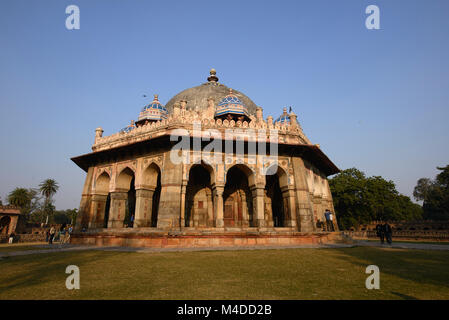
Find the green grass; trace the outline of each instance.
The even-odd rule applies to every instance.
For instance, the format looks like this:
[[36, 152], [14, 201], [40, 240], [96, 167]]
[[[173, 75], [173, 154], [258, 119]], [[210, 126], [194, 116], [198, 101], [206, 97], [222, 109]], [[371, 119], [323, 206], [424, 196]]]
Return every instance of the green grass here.
[[[430, 251], [364, 247], [335, 249], [298, 249], [182, 252], [149, 253], [102, 251], [60, 252], [11, 257], [0, 260], [0, 299], [449, 299], [449, 251]], [[69, 290], [65, 288], [65, 267], [71, 263], [80, 267], [81, 290]], [[369, 290], [365, 288], [365, 267], [371, 263], [380, 267], [380, 290]]]
[[35, 242], [33, 243], [25, 243], [5, 244], [0, 244], [0, 253], [5, 253], [17, 251], [32, 250], [39, 250], [43, 249], [38, 246], [44, 245], [47, 243], [43, 242]]
[[[449, 245], [449, 241], [434, 241], [410, 240], [393, 240], [393, 243], [403, 243], [422, 244], [430, 244], [445, 245]], [[368, 239], [362, 241], [376, 242], [380, 243], [380, 241], [379, 239], [373, 240], [375, 239]], [[385, 243], [386, 245], [386, 242]]]

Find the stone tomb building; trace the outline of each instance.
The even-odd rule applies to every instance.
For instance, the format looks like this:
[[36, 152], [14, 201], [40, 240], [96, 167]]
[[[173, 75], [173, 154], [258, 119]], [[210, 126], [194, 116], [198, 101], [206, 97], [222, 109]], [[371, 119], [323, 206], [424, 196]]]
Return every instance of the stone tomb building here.
[[[219, 82], [216, 72], [212, 69], [206, 83], [182, 91], [163, 105], [156, 94], [154, 100], [143, 108], [137, 119], [119, 132], [105, 137], [102, 129], [97, 127], [92, 152], [71, 159], [87, 173], [72, 242], [102, 245], [159, 246], [205, 246], [290, 244], [330, 241], [330, 234], [318, 230], [317, 223], [324, 220], [324, 209], [334, 210], [327, 177], [340, 171], [323, 152], [305, 136], [295, 114], [285, 108], [277, 119], [269, 116], [264, 120], [262, 108], [241, 92], [231, 89]], [[185, 161], [175, 161], [172, 154], [181, 141], [187, 141], [190, 149], [175, 152]], [[260, 155], [264, 148], [268, 156]]]

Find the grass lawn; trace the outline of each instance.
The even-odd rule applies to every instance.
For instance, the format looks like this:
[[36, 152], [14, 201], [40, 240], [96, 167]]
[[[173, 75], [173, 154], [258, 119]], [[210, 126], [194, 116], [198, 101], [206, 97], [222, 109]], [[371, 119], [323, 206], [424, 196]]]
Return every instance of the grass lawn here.
[[43, 245], [47, 244], [44, 242], [31, 242], [29, 243], [24, 243], [4, 244], [0, 244], [0, 253], [4, 253], [17, 251], [32, 250], [38, 250], [43, 249], [38, 246]]
[[[0, 299], [449, 299], [449, 251], [429, 251], [366, 247], [334, 249], [300, 249], [219, 251], [147, 253], [86, 250], [73, 252], [60, 252], [11, 257], [0, 259]], [[69, 290], [65, 288], [65, 267], [72, 263], [80, 268], [81, 290]], [[366, 290], [365, 285], [365, 267], [371, 263], [380, 267], [380, 290]]]

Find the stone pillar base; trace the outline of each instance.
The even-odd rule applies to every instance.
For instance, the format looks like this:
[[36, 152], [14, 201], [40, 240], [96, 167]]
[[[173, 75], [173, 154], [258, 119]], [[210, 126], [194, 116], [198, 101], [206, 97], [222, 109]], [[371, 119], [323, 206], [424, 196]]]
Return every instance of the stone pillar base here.
[[256, 226], [260, 228], [266, 227], [266, 224], [264, 219], [257, 219], [256, 221], [255, 219]]
[[223, 219], [216, 219], [215, 222], [215, 227], [218, 228], [222, 228], [224, 227], [224, 223]]
[[139, 220], [135, 220], [133, 226], [134, 228], [145, 227], [150, 227], [151, 225], [150, 221], [147, 220], [149, 219], [137, 219]]

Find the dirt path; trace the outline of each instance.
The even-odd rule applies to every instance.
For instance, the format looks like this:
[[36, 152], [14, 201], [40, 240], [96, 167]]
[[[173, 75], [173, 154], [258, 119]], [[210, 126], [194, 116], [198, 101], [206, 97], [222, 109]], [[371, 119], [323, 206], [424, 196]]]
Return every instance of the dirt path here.
[[6, 257], [58, 252], [62, 252], [86, 250], [115, 251], [128, 252], [140, 252], [144, 253], [161, 252], [175, 252], [198, 251], [245, 250], [283, 249], [302, 248], [346, 248], [358, 246], [393, 248], [407, 249], [424, 250], [449, 250], [449, 245], [426, 244], [420, 243], [405, 243], [381, 244], [377, 242], [361, 241], [355, 241], [354, 244], [340, 244], [308, 245], [284, 246], [259, 246], [237, 247], [208, 247], [186, 248], [146, 248], [124, 247], [105, 247], [73, 245], [67, 244], [61, 245], [57, 244], [51, 245], [37, 245], [36, 249], [0, 253], [0, 259]]

